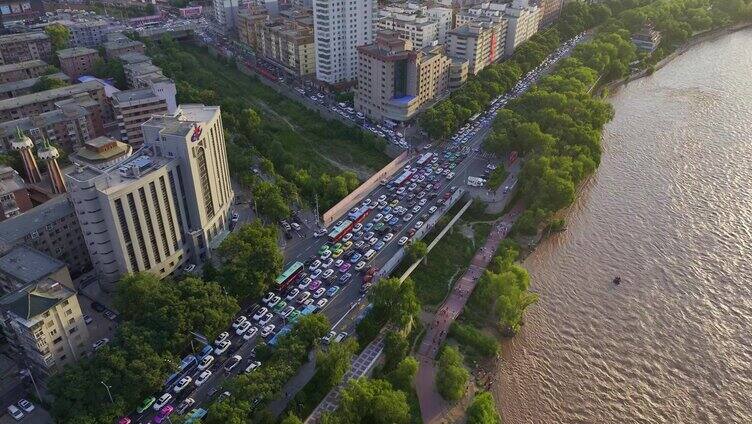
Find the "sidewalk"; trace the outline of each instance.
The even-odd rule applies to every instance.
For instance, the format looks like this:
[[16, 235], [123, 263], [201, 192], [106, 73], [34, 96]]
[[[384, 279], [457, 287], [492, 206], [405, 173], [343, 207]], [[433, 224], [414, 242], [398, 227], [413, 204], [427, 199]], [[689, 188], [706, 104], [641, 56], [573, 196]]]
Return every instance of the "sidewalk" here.
[[515, 206], [511, 211], [497, 220], [484, 246], [477, 251], [464, 275], [460, 278], [445, 301], [437, 311], [427, 329], [426, 334], [417, 351], [420, 365], [416, 381], [416, 387], [420, 405], [422, 418], [424, 423], [431, 423], [440, 418], [443, 414], [447, 406], [436, 390], [435, 378], [436, 372], [434, 361], [452, 323], [462, 311], [479, 278], [483, 273], [494, 255], [501, 241], [506, 237], [514, 222], [523, 209], [521, 202]]

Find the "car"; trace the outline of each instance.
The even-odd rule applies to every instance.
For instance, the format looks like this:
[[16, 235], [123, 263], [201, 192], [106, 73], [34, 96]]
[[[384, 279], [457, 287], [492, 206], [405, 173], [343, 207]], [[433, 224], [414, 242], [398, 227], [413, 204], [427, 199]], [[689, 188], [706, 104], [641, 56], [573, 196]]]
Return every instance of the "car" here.
[[389, 213], [392, 212], [392, 207], [387, 205], [383, 210], [383, 212], [385, 215], [384, 220], [389, 220], [390, 218], [390, 217]]
[[345, 242], [342, 248], [345, 251], [349, 250], [353, 245], [354, 243], [352, 241], [349, 241]]
[[414, 228], [410, 228], [412, 229], [408, 230], [407, 235], [408, 237], [412, 237], [416, 232], [416, 229]]
[[176, 409], [176, 410], [178, 414], [183, 414], [187, 412], [195, 403], [195, 400], [192, 398], [186, 398], [180, 403]]
[[409, 213], [403, 216], [403, 221], [407, 222], [411, 220], [413, 218], [413, 214]]
[[236, 335], [242, 335], [251, 328], [252, 325], [250, 321], [245, 321], [244, 323], [239, 326], [236, 330]]
[[336, 338], [336, 332], [332, 331], [331, 331], [321, 339], [324, 344], [328, 344], [335, 336]]
[[259, 361], [251, 361], [244, 371], [245, 373], [249, 373], [261, 366], [261, 362]]
[[363, 227], [363, 231], [367, 233], [370, 232], [374, 225], [374, 224], [369, 222]]
[[268, 306], [273, 308], [275, 306], [281, 301], [281, 297], [276, 295], [272, 299], [268, 304]]
[[372, 199], [368, 198], [366, 198], [362, 203], [363, 206], [367, 206], [371, 204], [372, 203]]
[[290, 224], [292, 228], [293, 229], [297, 231], [301, 230], [301, 226], [298, 223], [294, 222]]
[[378, 198], [378, 202], [381, 202], [386, 201], [387, 197], [386, 195], [382, 195]]
[[323, 272], [321, 269], [316, 269], [315, 271], [311, 273], [310, 278], [313, 279], [318, 279]]
[[387, 233], [382, 239], [384, 242], [388, 242], [393, 239], [394, 235], [394, 234], [390, 232], [391, 233]]
[[339, 286], [332, 286], [327, 290], [326, 294], [328, 297], [332, 297], [336, 295], [339, 292], [340, 288]]
[[320, 267], [322, 263], [321, 260], [316, 259], [309, 267], [309, 270], [312, 271], [312, 272]]
[[289, 317], [295, 309], [295, 308], [291, 306], [288, 306], [279, 314], [285, 318]]
[[30, 413], [34, 411], [35, 407], [31, 402], [27, 400], [22, 398], [17, 403], [18, 407], [20, 408], [27, 413]]
[[358, 271], [362, 270], [366, 265], [366, 262], [364, 261], [359, 261], [355, 266], [354, 268], [357, 272]]
[[369, 240], [375, 236], [375, 233], [372, 231], [371, 231], [364, 235], [364, 240], [368, 241]]
[[236, 329], [242, 324], [246, 322], [247, 321], [247, 317], [243, 315], [241, 315], [237, 317], [232, 324], [232, 327]]
[[340, 276], [339, 280], [345, 283], [352, 277], [352, 274], [348, 272], [349, 273], [345, 273]]
[[373, 218], [372, 222], [377, 223], [379, 223], [383, 218], [383, 214], [379, 213]]
[[[351, 233], [347, 233], [342, 237], [341, 242], [345, 244], [351, 240], [353, 236], [353, 234]], [[342, 247], [343, 250], [346, 250], [346, 248]]]
[[321, 278], [325, 280], [332, 276], [333, 275], [335, 271], [332, 269], [328, 269], [322, 273]]
[[339, 259], [333, 263], [335, 268], [339, 268], [345, 261], [343, 259]]
[[328, 258], [322, 262], [321, 268], [329, 268], [332, 264], [334, 260], [333, 258]]
[[417, 205], [413, 207], [411, 211], [415, 214], [419, 213], [419, 212], [421, 208], [421, 207]]
[[259, 321], [260, 326], [261, 325], [265, 325], [269, 323], [273, 317], [273, 313], [269, 312], [263, 316]]
[[298, 299], [298, 303], [301, 304], [303, 303], [310, 298], [311, 294], [310, 292], [306, 291], [302, 293], [301, 294]]
[[332, 251], [328, 250], [325, 250], [324, 252], [320, 254], [320, 259], [326, 261], [324, 260], [330, 259], [331, 255], [332, 255]]
[[375, 245], [379, 241], [377, 237], [372, 237], [368, 242], [371, 246]]
[[271, 324], [266, 326], [261, 330], [261, 336], [266, 338], [267, 337], [271, 335], [274, 331], [275, 329], [275, 325]]
[[301, 306], [304, 308], [310, 306], [312, 303], [313, 305], [314, 299], [312, 298], [310, 298], [303, 302]]
[[116, 321], [118, 315], [112, 311], [108, 309], [106, 309], [103, 313], [108, 319], [112, 321]]
[[422, 207], [423, 206], [427, 203], [428, 199], [422, 198], [424, 199], [422, 199], [418, 202], [418, 206]]
[[172, 390], [176, 393], [179, 393], [184, 389], [192, 382], [192, 378], [189, 376], [185, 376], [179, 380], [175, 385]]
[[219, 355], [220, 355], [227, 351], [227, 350], [230, 346], [232, 344], [230, 340], [224, 340], [217, 345], [214, 350], [214, 354]]
[[144, 412], [155, 403], [156, 399], [157, 398], [151, 397], [145, 399], [139, 407], [135, 410], [139, 413], [143, 413]]
[[195, 380], [194, 383], [196, 386], [200, 386], [206, 382], [210, 377], [213, 373], [209, 370], [203, 370]]
[[189, 273], [195, 270], [196, 269], [196, 265], [191, 263], [188, 263], [183, 269], [184, 272]]
[[423, 221], [417, 221], [415, 224], [415, 228], [417, 229], [422, 227], [424, 223]]
[[324, 253], [325, 252], [330, 250], [330, 246], [325, 244], [326, 245], [321, 246], [318, 251], [317, 254], [319, 255], [323, 255]]
[[164, 393], [164, 394], [160, 396], [152, 406], [153, 410], [158, 411], [172, 400], [172, 395], [168, 393]]
[[278, 314], [287, 306], [287, 302], [283, 301], [280, 301], [273, 309], [273, 311]]
[[252, 325], [243, 335], [243, 339], [247, 341], [254, 337], [258, 331], [258, 328], [253, 326]]
[[385, 222], [380, 222], [374, 226], [374, 231], [376, 232], [380, 232], [385, 228], [386, 224]]
[[432, 206], [428, 209], [428, 213], [431, 214], [435, 213], [437, 211], [438, 207], [436, 206]]
[[327, 234], [327, 230], [325, 229], [318, 229], [313, 233], [314, 237], [319, 237], [324, 235]]
[[389, 204], [390, 207], [395, 208], [399, 203], [399, 199], [395, 199], [397, 198], [394, 199], [393, 198]]
[[353, 264], [357, 263], [360, 259], [362, 256], [363, 255], [359, 253], [355, 253], [351, 256], [350, 261], [350, 263]]
[[300, 290], [296, 288], [293, 288], [288, 294], [285, 298], [288, 302], [293, 300], [300, 292]]
[[214, 342], [215, 345], [219, 344], [229, 338], [229, 333], [227, 332], [223, 332], [218, 335]]
[[103, 338], [98, 340], [92, 345], [93, 350], [96, 351], [100, 349], [102, 347], [109, 342], [109, 339], [107, 338]]
[[265, 307], [262, 307], [256, 311], [256, 312], [252, 317], [254, 321], [259, 321], [268, 311], [269, 310]]
[[224, 366], [224, 370], [229, 373], [230, 372], [242, 361], [242, 357], [239, 355], [233, 355]]
[[322, 288], [318, 288], [313, 294], [313, 298], [316, 299], [321, 298], [319, 297], [323, 296], [326, 291], [326, 289]]
[[262, 299], [262, 303], [267, 304], [275, 297], [275, 294], [272, 292], [268, 292]]
[[213, 363], [215, 359], [212, 355], [207, 355], [200, 361], [197, 368], [201, 371], [205, 370], [210, 367]]
[[396, 225], [399, 221], [399, 219], [398, 217], [394, 217], [388, 221], [388, 225], [392, 226]]
[[310, 284], [312, 282], [312, 278], [308, 277], [302, 279], [298, 286], [298, 289], [303, 290], [307, 289], [307, 288]]
[[386, 243], [383, 241], [378, 241], [373, 247], [373, 248], [375, 251], [379, 251], [384, 247]]
[[335, 250], [332, 255], [333, 258], [337, 258], [343, 254], [341, 253], [345, 252], [341, 249], [337, 249], [339, 250]]
[[409, 239], [407, 236], [402, 236], [398, 241], [398, 245], [403, 246], [406, 244]]
[[309, 287], [310, 292], [311, 291], [314, 292], [323, 285], [321, 280], [315, 280], [314, 283], [313, 281]]
[[345, 339], [348, 335], [348, 333], [346, 332], [342, 332], [338, 334], [334, 340], [336, 342], [340, 342]]
[[316, 302], [316, 306], [320, 309], [324, 308], [327, 304], [328, 303], [328, 299], [324, 298], [322, 299], [321, 299]]
[[93, 319], [88, 315], [83, 315], [84, 321], [86, 325], [91, 324], [93, 321]]

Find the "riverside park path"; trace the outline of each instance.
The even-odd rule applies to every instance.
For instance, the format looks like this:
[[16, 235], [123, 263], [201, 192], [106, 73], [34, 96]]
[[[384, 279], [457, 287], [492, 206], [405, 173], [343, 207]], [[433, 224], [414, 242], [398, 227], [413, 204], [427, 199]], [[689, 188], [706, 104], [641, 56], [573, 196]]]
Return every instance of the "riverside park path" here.
[[429, 325], [425, 336], [417, 352], [419, 367], [416, 379], [416, 389], [420, 404], [422, 420], [426, 424], [439, 423], [446, 409], [447, 404], [437, 391], [435, 381], [436, 372], [435, 359], [452, 323], [462, 311], [479, 278], [483, 273], [494, 255], [501, 241], [506, 237], [514, 222], [523, 210], [522, 204], [518, 203], [512, 210], [498, 219], [494, 224], [485, 244], [476, 252], [467, 270], [454, 286], [442, 305], [438, 309]]

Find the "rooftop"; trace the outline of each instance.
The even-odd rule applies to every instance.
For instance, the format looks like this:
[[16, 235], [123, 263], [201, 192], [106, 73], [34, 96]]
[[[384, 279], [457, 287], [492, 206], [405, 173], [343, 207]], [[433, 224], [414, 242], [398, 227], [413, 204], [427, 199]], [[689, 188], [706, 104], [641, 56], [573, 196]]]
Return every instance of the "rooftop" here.
[[24, 245], [20, 245], [15, 247], [4, 256], [0, 258], [0, 272], [13, 278], [25, 284], [29, 284], [37, 281], [57, 271], [66, 265], [59, 260], [51, 257], [30, 247]]
[[16, 171], [11, 168], [7, 166], [0, 166], [0, 195], [3, 195], [24, 189], [26, 185], [24, 181]]
[[31, 60], [17, 63], [9, 64], [0, 66], [0, 74], [3, 74], [9, 72], [25, 69], [36, 67], [47, 66], [47, 63], [41, 60]]
[[81, 162], [95, 164], [112, 160], [127, 154], [131, 151], [132, 147], [127, 144], [115, 139], [103, 136], [101, 136], [86, 142], [83, 148], [78, 149], [71, 159], [75, 162], [79, 162], [82, 158]]
[[98, 54], [97, 50], [89, 48], [83, 47], [76, 47], [72, 48], [64, 49], [57, 51], [58, 57], [62, 59], [65, 58], [77, 57], [80, 56], [94, 54]]
[[[19, 90], [31, 88], [35, 84], [40, 81], [41, 77], [35, 77], [17, 81], [0, 84], [0, 93], [7, 93]], [[69, 78], [66, 74], [62, 73], [56, 73], [52, 74], [44, 75], [49, 78], [57, 79], [68, 82]]]
[[80, 84], [76, 84], [68, 86], [25, 95], [0, 101], [0, 111], [12, 109], [30, 104], [57, 99], [59, 98], [72, 96], [76, 94], [84, 93], [104, 88], [103, 84], [97, 81], [88, 81]]
[[195, 124], [202, 124], [211, 120], [219, 108], [218, 106], [207, 106], [199, 104], [185, 104], [180, 106], [174, 115], [157, 115], [153, 116], [142, 125], [147, 126], [153, 126], [162, 127], [161, 134], [182, 137], [188, 136], [193, 130]]
[[73, 291], [58, 282], [49, 279], [42, 282], [30, 285], [0, 298], [0, 307], [26, 320], [30, 320], [34, 317], [39, 315], [52, 308], [59, 303], [76, 294]]
[[151, 59], [143, 53], [135, 52], [128, 52], [130, 53], [125, 53], [119, 56], [119, 59], [125, 64], [133, 64], [143, 62], [151, 62]]
[[113, 41], [108, 41], [104, 43], [104, 47], [106, 51], [119, 49], [129, 47], [143, 46], [143, 43], [138, 41], [132, 40], [126, 37], [127, 38], [123, 38]]
[[0, 243], [5, 243], [8, 245], [13, 245], [30, 233], [70, 215], [74, 214], [74, 209], [67, 195], [55, 197], [44, 203], [24, 213], [0, 222]]
[[142, 89], [136, 89], [121, 91], [114, 93], [112, 97], [113, 101], [113, 106], [117, 103], [123, 103], [143, 100], [152, 99], [159, 99], [154, 93], [151, 88], [146, 88]]
[[38, 32], [33, 32], [14, 34], [0, 36], [0, 46], [7, 43], [24, 42], [28, 42], [49, 39], [49, 36], [45, 33], [40, 31]]

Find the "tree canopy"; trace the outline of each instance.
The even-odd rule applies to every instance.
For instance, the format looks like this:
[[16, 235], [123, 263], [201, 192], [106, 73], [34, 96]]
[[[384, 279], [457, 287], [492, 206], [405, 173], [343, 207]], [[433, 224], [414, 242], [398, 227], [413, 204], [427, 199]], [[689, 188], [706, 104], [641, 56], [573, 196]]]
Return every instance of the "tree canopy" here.
[[331, 414], [327, 414], [322, 417], [322, 424], [355, 424], [360, 423], [367, 424], [406, 424], [410, 422], [410, 410], [405, 393], [395, 389], [386, 380], [361, 378], [351, 380], [341, 393], [341, 399], [339, 408]]
[[420, 309], [420, 305], [416, 295], [413, 281], [408, 279], [401, 284], [398, 278], [382, 278], [371, 290], [368, 296], [373, 305], [373, 309], [372, 314], [380, 317], [387, 322], [390, 322], [400, 327], [403, 327], [410, 322], [412, 318], [416, 316]]
[[500, 417], [496, 409], [496, 405], [492, 396], [489, 392], [483, 392], [476, 395], [467, 410], [467, 424], [501, 424], [502, 422]]
[[438, 368], [436, 378], [436, 383], [437, 389], [440, 395], [447, 400], [452, 401], [458, 401], [465, 393], [469, 377], [469, 372], [464, 367], [462, 354], [455, 348], [451, 346], [445, 346], [440, 354], [438, 362]]

